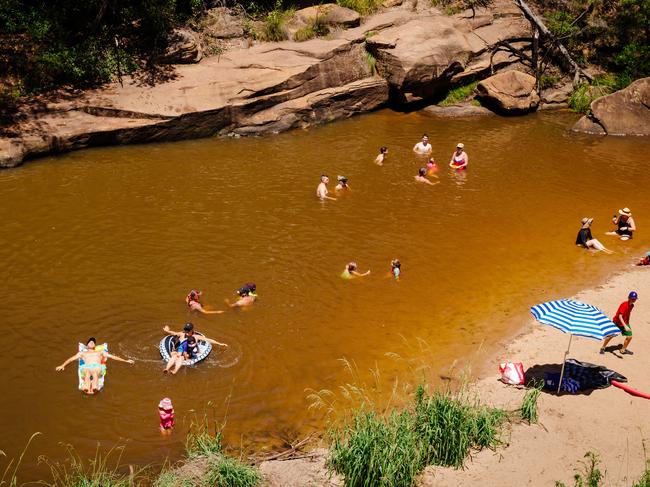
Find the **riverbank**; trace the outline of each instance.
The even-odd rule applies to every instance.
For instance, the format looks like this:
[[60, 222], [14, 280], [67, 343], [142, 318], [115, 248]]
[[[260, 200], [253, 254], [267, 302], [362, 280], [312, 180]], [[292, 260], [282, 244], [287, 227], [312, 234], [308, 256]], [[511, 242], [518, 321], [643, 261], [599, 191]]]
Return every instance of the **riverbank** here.
[[[554, 485], [557, 480], [569, 484], [586, 452], [592, 451], [601, 459], [605, 485], [632, 485], [644, 469], [646, 460], [643, 443], [650, 435], [647, 420], [650, 415], [650, 401], [632, 396], [614, 387], [585, 394], [557, 396], [543, 392], [539, 400], [539, 425], [512, 424], [510, 431], [504, 435], [504, 446], [495, 451], [484, 450], [471, 456], [464, 470], [428, 467], [417, 483], [422, 486], [485, 485], [515, 486], [528, 485]], [[611, 316], [631, 289], [639, 292], [639, 300], [631, 319], [635, 335], [630, 347], [636, 355], [623, 357], [615, 351], [599, 355], [599, 341], [577, 337], [573, 341], [569, 357], [605, 366], [626, 376], [631, 387], [646, 392], [650, 391], [650, 377], [647, 373], [650, 367], [650, 334], [645, 327], [650, 321], [650, 306], [644, 302], [650, 294], [649, 268], [635, 268], [615, 275], [599, 286], [578, 293], [574, 298], [596, 305]], [[512, 411], [520, 406], [525, 390], [498, 382], [497, 364], [504, 361], [522, 361], [526, 369], [535, 365], [560, 364], [568, 342], [568, 336], [530, 319], [520, 333], [503, 341], [500, 353], [490, 359], [476, 381], [475, 390], [482, 403]], [[261, 468], [268, 486], [292, 485], [299, 486], [312, 485], [325, 468], [326, 454], [321, 450], [314, 459], [263, 463]], [[621, 338], [616, 338], [611, 345], [621, 344]], [[334, 479], [330, 485], [343, 485]]]

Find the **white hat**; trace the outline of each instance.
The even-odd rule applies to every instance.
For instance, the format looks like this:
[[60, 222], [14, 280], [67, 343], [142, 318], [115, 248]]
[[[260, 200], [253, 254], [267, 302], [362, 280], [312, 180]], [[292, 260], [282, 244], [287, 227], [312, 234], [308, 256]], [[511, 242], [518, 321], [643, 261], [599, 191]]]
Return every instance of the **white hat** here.
[[626, 207], [622, 209], [619, 209], [619, 214], [622, 215], [631, 216], [631, 210], [628, 208]]
[[456, 147], [462, 149], [464, 148], [464, 144], [462, 143], [458, 143]]

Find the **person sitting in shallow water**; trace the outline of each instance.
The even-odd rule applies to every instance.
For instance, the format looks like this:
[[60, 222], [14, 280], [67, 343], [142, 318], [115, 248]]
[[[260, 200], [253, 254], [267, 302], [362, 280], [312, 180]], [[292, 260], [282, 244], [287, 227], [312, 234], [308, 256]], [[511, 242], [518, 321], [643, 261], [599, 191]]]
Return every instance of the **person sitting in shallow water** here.
[[379, 153], [374, 162], [378, 165], [382, 166], [384, 162], [388, 152], [388, 148], [386, 147], [382, 147], [379, 149]]
[[198, 312], [204, 314], [220, 314], [225, 312], [222, 310], [205, 310], [200, 302], [201, 291], [191, 290], [189, 294], [186, 297], [186, 301], [187, 305], [191, 312]]
[[335, 186], [335, 190], [339, 191], [342, 190], [351, 190], [351, 189], [347, 183], [348, 179], [344, 176], [338, 175], [340, 176], [337, 176], [338, 183], [336, 187]]
[[429, 180], [426, 176], [428, 171], [424, 167], [419, 169], [418, 174], [419, 175], [414, 176], [415, 180], [419, 182], [425, 183], [430, 185], [434, 185], [438, 183], [438, 182], [434, 183]]
[[77, 360], [81, 360], [84, 362], [80, 369], [84, 383], [82, 389], [86, 394], [94, 394], [98, 389], [98, 385], [99, 377], [105, 374], [106, 370], [105, 362], [108, 358], [119, 361], [131, 364], [135, 362], [131, 359], [124, 359], [109, 353], [105, 349], [99, 350], [96, 349], [96, 339], [92, 336], [86, 343], [86, 351], [81, 351], [64, 361], [61, 365], [56, 367], [56, 371], [63, 371], [70, 362]]
[[632, 239], [633, 233], [636, 229], [635, 223], [630, 209], [626, 207], [618, 211], [619, 214], [613, 216], [612, 221], [618, 228], [612, 232], [607, 232], [607, 235], [619, 235], [621, 240], [627, 240]]
[[576, 242], [576, 246], [582, 246], [586, 248], [592, 248], [598, 251], [602, 251], [609, 254], [613, 252], [604, 247], [604, 245], [597, 240], [593, 238], [591, 231], [591, 225], [593, 221], [593, 218], [584, 218], [581, 220], [582, 226], [577, 235]]
[[247, 283], [241, 288], [236, 292], [239, 296], [238, 300], [232, 304], [227, 298], [225, 301], [228, 306], [232, 308], [237, 307], [244, 307], [252, 305], [256, 301], [257, 297], [256, 290], [256, 285], [253, 283]]
[[356, 262], [351, 262], [346, 265], [344, 270], [341, 274], [341, 278], [346, 279], [351, 279], [355, 277], [362, 277], [370, 274], [370, 269], [364, 273], [359, 273], [357, 270], [357, 266]]

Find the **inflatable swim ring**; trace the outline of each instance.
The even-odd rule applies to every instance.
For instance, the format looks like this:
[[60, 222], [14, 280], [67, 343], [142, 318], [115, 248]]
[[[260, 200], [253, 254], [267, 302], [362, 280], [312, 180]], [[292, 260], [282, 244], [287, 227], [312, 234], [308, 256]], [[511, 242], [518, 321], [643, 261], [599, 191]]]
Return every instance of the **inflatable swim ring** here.
[[611, 380], [610, 383], [616, 387], [617, 387], [632, 395], [643, 398], [650, 399], [650, 394], [644, 393], [619, 382], [615, 380]]
[[[184, 361], [183, 365], [186, 366], [194, 365], [204, 360], [212, 352], [212, 345], [205, 341], [201, 340], [202, 334], [195, 331], [194, 335], [197, 340], [199, 351], [197, 355], [193, 359]], [[174, 344], [174, 340], [175, 336], [171, 335], [163, 337], [159, 345], [159, 351], [162, 358], [165, 362], [169, 361]]]

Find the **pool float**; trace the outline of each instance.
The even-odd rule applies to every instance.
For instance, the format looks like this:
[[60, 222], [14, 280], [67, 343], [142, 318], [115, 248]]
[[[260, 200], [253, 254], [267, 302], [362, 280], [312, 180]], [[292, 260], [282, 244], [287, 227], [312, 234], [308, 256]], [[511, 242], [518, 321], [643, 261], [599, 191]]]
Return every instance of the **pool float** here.
[[644, 393], [619, 382], [611, 379], [610, 383], [616, 387], [617, 387], [632, 395], [639, 397], [645, 398], [646, 399], [650, 399], [650, 394]]
[[[193, 359], [184, 361], [182, 365], [187, 366], [194, 365], [204, 360], [212, 352], [212, 345], [205, 341], [201, 340], [202, 334], [195, 331], [194, 335], [197, 341], [199, 351]], [[167, 335], [161, 339], [159, 346], [159, 351], [162, 358], [165, 362], [169, 361], [171, 356], [171, 352], [174, 347], [174, 340], [175, 336], [171, 335]]]
[[[98, 378], [97, 386], [97, 390], [103, 389], [105, 376], [106, 372], [106, 357], [104, 356], [102, 360], [102, 370]], [[79, 382], [78, 386], [79, 390], [83, 390], [84, 382], [82, 371], [82, 367], [84, 364], [84, 360], [79, 358], [78, 373]], [[107, 343], [95, 345], [95, 350], [100, 352], [107, 353], [108, 349]], [[79, 352], [87, 352], [88, 350], [87, 346], [79, 342], [79, 346], [78, 348]]]

